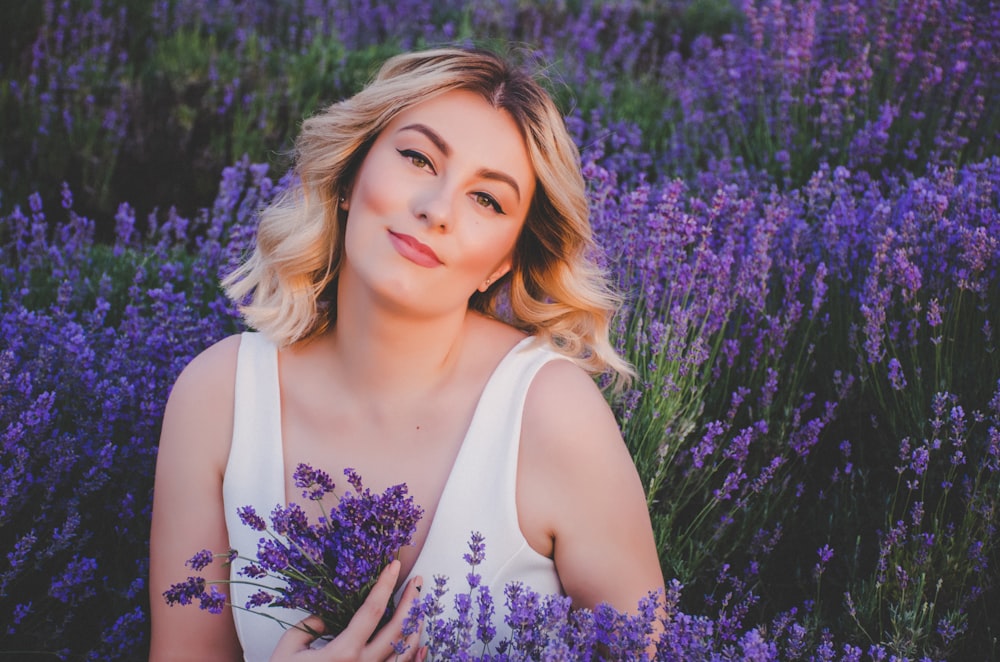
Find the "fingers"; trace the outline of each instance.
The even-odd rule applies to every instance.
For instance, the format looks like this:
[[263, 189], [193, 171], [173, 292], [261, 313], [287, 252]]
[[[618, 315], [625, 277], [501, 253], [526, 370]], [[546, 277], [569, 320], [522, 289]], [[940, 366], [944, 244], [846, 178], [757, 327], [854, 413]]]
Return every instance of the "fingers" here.
[[[420, 629], [405, 638], [406, 652], [397, 656], [391, 644], [402, 639], [403, 622], [409, 611], [409, 607], [418, 596], [422, 580], [417, 576], [407, 583], [400, 601], [400, 605], [389, 622], [373, 637], [374, 632], [379, 623], [392, 596], [400, 571], [400, 562], [396, 559], [383, 570], [366, 599], [343, 631], [325, 646], [321, 658], [314, 659], [356, 661], [361, 659], [390, 660], [401, 662], [420, 662], [427, 657], [427, 649], [419, 647]], [[320, 634], [325, 630], [322, 620], [311, 615], [283, 634], [271, 657], [272, 661], [310, 658], [319, 651], [309, 650], [316, 637], [308, 632], [307, 627]]]
[[394, 655], [387, 659], [393, 662], [422, 662], [426, 659], [429, 650], [427, 646], [419, 647], [419, 642], [422, 629], [422, 625], [420, 630], [412, 634], [405, 639], [406, 648], [403, 654], [398, 655]]
[[385, 662], [423, 662], [427, 657], [429, 648], [427, 646], [419, 647], [417, 646], [419, 635], [411, 643], [408, 637], [407, 641], [411, 646], [403, 653], [398, 655], [393, 652], [385, 659]]
[[308, 649], [317, 636], [309, 633], [309, 629], [318, 634], [322, 634], [325, 628], [322, 620], [316, 616], [308, 616], [293, 627], [287, 629], [279, 640], [271, 656], [271, 661], [283, 660], [298, 652]]
[[344, 630], [337, 638], [341, 643], [355, 646], [358, 650], [362, 649], [371, 637], [381, 619], [390, 600], [400, 571], [400, 564], [399, 560], [393, 560], [382, 572], [367, 597]]
[[[418, 598], [422, 584], [422, 578], [418, 576], [412, 578], [407, 584], [399, 601], [397, 608], [390, 621], [379, 631], [370, 644], [375, 650], [380, 650], [384, 647], [391, 648], [392, 644], [403, 639], [403, 623], [409, 613], [410, 605]], [[418, 647], [422, 628], [422, 623], [420, 629], [406, 637], [403, 641], [408, 646], [406, 652], [397, 658], [402, 662], [420, 659]], [[391, 659], [396, 659], [394, 655]]]

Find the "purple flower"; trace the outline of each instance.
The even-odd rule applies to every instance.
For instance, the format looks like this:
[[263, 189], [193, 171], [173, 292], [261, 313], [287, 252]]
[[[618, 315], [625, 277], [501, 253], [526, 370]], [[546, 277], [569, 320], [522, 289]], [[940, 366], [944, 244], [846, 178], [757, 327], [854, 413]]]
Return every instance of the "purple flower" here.
[[[310, 529], [307, 521], [307, 517], [303, 509], [297, 503], [291, 503], [286, 506], [276, 505], [270, 514], [271, 523], [275, 533], [280, 536], [294, 536], [298, 534], [304, 533]], [[257, 528], [252, 525], [251, 528]]]
[[834, 550], [828, 544], [824, 544], [818, 551], [818, 561], [814, 567], [813, 571], [814, 577], [818, 580], [825, 570], [827, 565], [834, 555]]
[[270, 604], [274, 599], [274, 595], [264, 590], [258, 590], [249, 597], [245, 605], [247, 609], [252, 609], [264, 606]]
[[236, 514], [239, 515], [241, 521], [255, 531], [262, 531], [267, 528], [267, 524], [252, 506], [241, 506], [236, 510]]
[[321, 470], [314, 469], [308, 465], [300, 463], [296, 468], [293, 474], [294, 484], [298, 487], [303, 489], [302, 494], [304, 498], [315, 501], [320, 501], [324, 495], [334, 492], [335, 485], [329, 475]]
[[90, 558], [82, 558], [75, 556], [68, 564], [59, 579], [53, 581], [49, 589], [49, 594], [61, 602], [67, 604], [71, 604], [93, 595], [93, 589], [88, 585], [92, 580], [97, 569], [96, 559]]
[[216, 586], [212, 585], [207, 593], [202, 595], [200, 608], [207, 610], [214, 614], [221, 614], [227, 601], [227, 596], [220, 591]]
[[260, 564], [254, 563], [250, 563], [239, 569], [239, 574], [251, 578], [261, 578], [267, 576], [268, 572]]
[[192, 600], [199, 599], [205, 594], [206, 580], [201, 577], [190, 577], [184, 582], [173, 584], [164, 594], [167, 603], [171, 605], [177, 604], [184, 605], [191, 604]]
[[888, 369], [890, 382], [894, 390], [900, 391], [906, 388], [907, 382], [903, 373], [901, 365], [898, 359], [894, 357], [889, 360]]
[[473, 568], [482, 563], [485, 558], [485, 538], [478, 532], [472, 532], [469, 543], [470, 552], [463, 555], [463, 558], [468, 565]]
[[932, 298], [928, 304], [927, 313], [927, 323], [930, 328], [935, 329], [941, 325], [942, 321], [940, 303], [937, 297]]
[[196, 571], [201, 571], [213, 561], [214, 557], [213, 553], [209, 550], [205, 549], [197, 553], [188, 560], [186, 564]]
[[269, 539], [261, 539], [257, 552], [257, 557], [260, 567], [269, 572], [278, 573], [282, 573], [285, 569], [289, 567], [288, 549], [280, 541]]
[[494, 618], [495, 610], [491, 594], [487, 586], [479, 586], [477, 593], [477, 607], [476, 638], [485, 644], [489, 644], [496, 635], [496, 628], [494, 622]]

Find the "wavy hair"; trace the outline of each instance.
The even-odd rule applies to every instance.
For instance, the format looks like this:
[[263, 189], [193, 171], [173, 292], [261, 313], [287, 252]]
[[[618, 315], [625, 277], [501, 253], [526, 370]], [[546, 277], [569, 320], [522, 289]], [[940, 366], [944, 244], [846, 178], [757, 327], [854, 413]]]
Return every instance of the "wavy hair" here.
[[452, 90], [470, 90], [511, 115], [523, 135], [537, 180], [526, 221], [515, 247], [511, 271], [485, 292], [472, 292], [468, 306], [551, 342], [554, 347], [592, 373], [611, 373], [619, 386], [631, 376], [632, 368], [615, 352], [609, 340], [610, 324], [621, 302], [597, 263], [579, 154], [551, 97], [532, 76], [491, 52], [445, 48], [398, 55], [385, 62], [371, 83], [356, 95], [332, 105], [304, 122], [294, 150], [296, 182], [260, 214], [256, 248], [245, 262], [222, 281], [228, 295], [237, 302], [247, 323], [283, 346], [319, 334], [336, 322], [336, 289], [343, 252], [346, 216], [337, 203], [346, 194], [373, 141], [398, 113], [411, 106]]

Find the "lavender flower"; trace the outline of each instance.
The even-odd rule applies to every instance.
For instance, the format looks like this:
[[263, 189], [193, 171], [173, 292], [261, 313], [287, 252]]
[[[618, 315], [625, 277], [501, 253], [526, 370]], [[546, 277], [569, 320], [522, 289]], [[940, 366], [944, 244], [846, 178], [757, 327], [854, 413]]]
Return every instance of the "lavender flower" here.
[[834, 555], [834, 550], [827, 544], [818, 550], [818, 560], [814, 568], [814, 576], [818, 580], [825, 570], [827, 565]]
[[[335, 635], [345, 628], [366, 597], [381, 571], [395, 556], [401, 546], [409, 544], [423, 510], [414, 504], [404, 485], [394, 485], [378, 496], [363, 486], [360, 476], [352, 468], [344, 471], [354, 492], [348, 491], [338, 498], [336, 506], [329, 512], [322, 508], [323, 498], [334, 493], [335, 485], [327, 473], [299, 463], [293, 474], [295, 485], [303, 490], [303, 497], [320, 504], [323, 513], [317, 523], [310, 523], [303, 509], [295, 503], [276, 506], [271, 515], [271, 529], [248, 505], [239, 509], [241, 521], [255, 530], [266, 531], [270, 537], [261, 539], [254, 559], [239, 556], [250, 561], [239, 573], [250, 580], [269, 575], [284, 583], [272, 593], [258, 591], [250, 596], [245, 605], [233, 606], [251, 611], [264, 606], [284, 607], [304, 610], [323, 619], [327, 632]], [[244, 580], [207, 581], [200, 577], [191, 577], [186, 581], [172, 586], [163, 594], [168, 604], [188, 604], [197, 600], [202, 608], [220, 614], [226, 599], [214, 584], [237, 582]], [[203, 549], [186, 562], [195, 570], [202, 570], [216, 557], [224, 557], [231, 563], [237, 551], [216, 555]]]
[[901, 365], [898, 359], [894, 357], [889, 360], [888, 366], [890, 382], [894, 390], [900, 391], [906, 388], [907, 384]]

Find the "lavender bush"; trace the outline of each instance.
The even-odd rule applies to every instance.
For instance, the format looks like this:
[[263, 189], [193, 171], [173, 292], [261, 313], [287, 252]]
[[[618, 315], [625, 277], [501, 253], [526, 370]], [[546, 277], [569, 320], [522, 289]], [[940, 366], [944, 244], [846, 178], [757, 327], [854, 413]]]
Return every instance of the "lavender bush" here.
[[692, 0], [553, 3], [471, 0], [380, 2], [325, 0], [201, 4], [195, 1], [47, 0], [30, 8], [7, 7], [2, 16], [32, 39], [2, 61], [0, 111], [4, 126], [0, 164], [9, 174], [1, 189], [0, 210], [7, 211], [41, 186], [45, 200], [56, 202], [59, 184], [66, 180], [81, 197], [82, 211], [108, 218], [120, 200], [142, 201], [145, 207], [178, 205], [185, 214], [211, 203], [216, 173], [245, 153], [260, 162], [287, 148], [303, 116], [358, 89], [384, 57], [404, 49], [451, 42], [523, 45], [523, 56], [542, 62], [582, 147], [631, 184], [638, 175], [699, 177], [703, 172], [747, 171], [782, 184], [803, 185], [822, 162], [877, 173], [883, 168], [921, 170], [928, 162], [966, 163], [996, 154], [998, 119], [995, 77], [1000, 20], [996, 6], [968, 0], [911, 3], [890, 7], [875, 1], [808, 2]]
[[998, 160], [961, 169], [937, 169], [923, 177], [881, 184], [843, 169], [820, 169], [806, 188], [783, 194], [722, 187], [709, 199], [687, 194], [684, 183], [641, 187], [619, 197], [606, 188], [606, 174], [592, 168], [598, 228], [625, 286], [637, 292], [635, 309], [622, 320], [621, 345], [639, 368], [642, 381], [619, 404], [623, 430], [646, 484], [665, 571], [699, 592], [690, 607], [719, 606], [723, 622], [741, 623], [772, 582], [793, 580], [817, 624], [847, 613], [840, 626], [855, 642], [886, 643], [900, 656], [947, 656], [960, 633], [975, 632], [989, 648], [985, 595], [996, 594], [997, 524], [995, 512], [997, 441], [996, 401], [1000, 370], [991, 335], [998, 317]]
[[[583, 155], [601, 257], [630, 298], [614, 337], [641, 377], [614, 406], [645, 485], [667, 583], [661, 659], [987, 659], [998, 656], [998, 626], [985, 607], [1000, 598], [997, 518], [1000, 511], [1000, 355], [997, 351], [1000, 291], [1000, 75], [1000, 10], [995, 3], [946, 0], [901, 3], [745, 1], [529, 3], [464, 1], [231, 3], [48, 0], [0, 7], [4, 24], [18, 27], [0, 50], [0, 326], [0, 656], [45, 651], [67, 659], [142, 659], [147, 635], [146, 541], [156, 440], [168, 387], [191, 356], [241, 325], [215, 283], [251, 244], [255, 211], [282, 186], [278, 158], [303, 115], [360, 87], [383, 57], [406, 48], [450, 41], [521, 44], [520, 56], [542, 64]], [[528, 597], [527, 631], [595, 632], [597, 618]]]
[[139, 236], [132, 208], [123, 203], [116, 217], [117, 237], [111, 246], [93, 243], [94, 223], [74, 212], [69, 189], [64, 189], [64, 207], [58, 215], [43, 209], [37, 196], [31, 198], [26, 214], [18, 208], [0, 223], [0, 367], [0, 472], [0, 524], [5, 561], [0, 572], [0, 651], [45, 651], [59, 655], [98, 659], [139, 657], [148, 633], [146, 585], [151, 487], [160, 422], [168, 388], [186, 362], [216, 339], [239, 328], [235, 312], [213, 283], [250, 244], [250, 213], [272, 195], [264, 169], [243, 163], [226, 171], [216, 206], [192, 220], [168, 212], [162, 224], [151, 218], [148, 234]]

